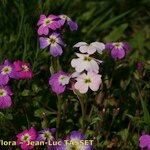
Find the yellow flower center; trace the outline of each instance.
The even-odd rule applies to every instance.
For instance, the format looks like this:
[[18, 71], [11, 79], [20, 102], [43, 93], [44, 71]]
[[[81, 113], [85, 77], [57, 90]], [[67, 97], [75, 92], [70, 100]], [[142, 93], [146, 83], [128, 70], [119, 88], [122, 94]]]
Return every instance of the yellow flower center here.
[[7, 93], [6, 90], [2, 89], [0, 89], [0, 97], [2, 97], [6, 96]]
[[55, 44], [56, 43], [56, 39], [52, 38], [49, 38], [49, 42], [52, 44]]
[[49, 139], [49, 140], [52, 139], [52, 136], [50, 132], [49, 131], [45, 131], [44, 134], [44, 138]]
[[22, 136], [22, 141], [26, 142], [30, 140], [30, 138], [29, 134], [26, 134]]
[[69, 150], [79, 150], [77, 146], [78, 145], [72, 145]]
[[91, 80], [89, 79], [85, 79], [84, 82], [87, 83], [91, 83]]
[[115, 48], [122, 48], [122, 43], [121, 42], [118, 42], [114, 43]]
[[69, 77], [64, 75], [61, 75], [58, 80], [61, 85], [65, 85], [69, 83]]
[[46, 25], [47, 25], [51, 23], [52, 22], [48, 17], [47, 20], [46, 18], [44, 22], [45, 24]]
[[89, 61], [90, 62], [92, 60], [91, 57], [85, 56], [84, 59], [84, 61]]
[[8, 74], [12, 71], [12, 68], [10, 66], [6, 66], [2, 69], [2, 73], [3, 75]]

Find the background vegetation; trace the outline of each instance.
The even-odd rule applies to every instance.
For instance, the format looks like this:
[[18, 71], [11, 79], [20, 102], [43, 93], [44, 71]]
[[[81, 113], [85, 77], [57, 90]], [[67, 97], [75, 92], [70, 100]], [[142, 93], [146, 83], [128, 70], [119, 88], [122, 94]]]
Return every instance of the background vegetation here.
[[[78, 23], [79, 27], [78, 31], [74, 33], [66, 32], [64, 36], [67, 47], [64, 51], [64, 55], [60, 56], [60, 60], [63, 70], [70, 71], [70, 61], [74, 56], [75, 51], [72, 47], [76, 42], [83, 41], [89, 42], [96, 41], [110, 42], [113, 41], [127, 41], [132, 45], [132, 50], [129, 54], [126, 59], [116, 62], [106, 53], [102, 56], [104, 63], [101, 71], [103, 75], [103, 85], [96, 96], [89, 98], [91, 94], [87, 95], [87, 110], [86, 135], [90, 138], [95, 137], [96, 141], [94, 145], [96, 150], [103, 149], [123, 149], [134, 150], [138, 149], [138, 137], [144, 131], [150, 133], [150, 113], [149, 115], [150, 104], [149, 100], [150, 96], [150, 73], [149, 49], [150, 29], [150, 1], [148, 0], [27, 0], [0, 0], [0, 64], [6, 59], [13, 61], [19, 59], [30, 62], [34, 73], [34, 78], [29, 81], [12, 81], [10, 84], [14, 93], [13, 100], [13, 108], [5, 110], [0, 110], [0, 139], [14, 140], [17, 133], [33, 125], [40, 130], [45, 127], [56, 127], [57, 105], [56, 107], [57, 97], [51, 91], [48, 84], [48, 79], [50, 76], [49, 67], [51, 64], [51, 58], [48, 52], [39, 49], [39, 43], [37, 33], [37, 21], [41, 13], [48, 14], [66, 14]], [[80, 118], [81, 114], [80, 106], [76, 97], [70, 91], [63, 96], [62, 113], [59, 136], [59, 138], [73, 130], [79, 130], [81, 126]], [[142, 70], [137, 70], [136, 65], [137, 62], [142, 62], [143, 66]]]

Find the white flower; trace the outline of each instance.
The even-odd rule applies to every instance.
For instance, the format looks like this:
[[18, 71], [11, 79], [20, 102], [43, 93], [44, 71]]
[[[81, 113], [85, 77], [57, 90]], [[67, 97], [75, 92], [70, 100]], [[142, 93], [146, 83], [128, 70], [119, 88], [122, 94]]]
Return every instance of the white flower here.
[[91, 57], [87, 54], [82, 54], [76, 53], [76, 54], [79, 58], [74, 59], [71, 61], [71, 65], [74, 69], [75, 67], [76, 72], [81, 72], [85, 70], [88, 71], [92, 71], [97, 73], [99, 72], [99, 68], [98, 63], [100, 63], [103, 61], [100, 61], [92, 57]]
[[85, 42], [78, 42], [78, 43], [73, 46], [75, 47], [79, 47], [80, 52], [84, 53], [93, 54], [97, 51], [98, 53], [102, 54], [102, 52], [105, 48], [105, 44], [100, 42], [95, 42], [88, 44]]
[[83, 94], [87, 92], [89, 87], [92, 91], [97, 91], [99, 88], [102, 81], [101, 79], [101, 75], [98, 74], [94, 72], [88, 72], [87, 74], [83, 73], [76, 78], [76, 82], [77, 81], [74, 86], [75, 88], [75, 89], [79, 90], [79, 92]]

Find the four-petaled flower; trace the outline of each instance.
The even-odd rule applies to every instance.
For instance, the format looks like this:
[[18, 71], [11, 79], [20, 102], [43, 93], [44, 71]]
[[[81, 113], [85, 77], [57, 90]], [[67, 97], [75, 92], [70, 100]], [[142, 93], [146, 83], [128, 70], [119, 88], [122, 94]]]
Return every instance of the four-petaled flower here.
[[61, 45], [62, 46], [64, 46], [64, 44], [61, 38], [59, 33], [53, 32], [55, 33], [50, 34], [48, 38], [46, 37], [41, 37], [39, 38], [40, 44], [40, 48], [43, 49], [47, 47], [48, 46], [50, 46], [50, 54], [55, 57], [59, 56], [63, 53]]
[[17, 60], [19, 61], [15, 61], [14, 64], [13, 62], [15, 70], [17, 73], [17, 78], [20, 79], [32, 78], [33, 73], [32, 72], [32, 71], [29, 66], [29, 63], [21, 62], [23, 61]]
[[111, 54], [113, 58], [117, 59], [121, 59], [125, 57], [125, 56], [128, 52], [130, 49], [131, 51], [131, 49], [130, 45], [126, 42], [117, 42], [113, 43], [107, 43], [106, 45], [106, 49], [110, 49], [111, 50]]
[[6, 85], [8, 83], [9, 79], [9, 78], [13, 78], [16, 79], [17, 77], [17, 76], [16, 72], [12, 63], [7, 60], [6, 59], [3, 65], [0, 65], [0, 85]]
[[139, 145], [141, 149], [150, 150], [150, 135], [146, 134], [143, 134], [139, 139], [139, 143], [140, 141]]
[[93, 148], [91, 144], [85, 144], [81, 143], [81, 140], [86, 140], [85, 135], [78, 131], [72, 131], [64, 140], [68, 141], [67, 142], [67, 143], [62, 140], [61, 143], [61, 145], [57, 146], [57, 148], [55, 149], [60, 150], [93, 150]]
[[72, 19], [65, 15], [59, 15], [60, 19], [59, 21], [62, 26], [66, 23], [67, 23], [71, 31], [76, 31], [78, 28], [78, 26], [76, 22], [72, 21]]
[[0, 109], [7, 108], [11, 106], [12, 102], [11, 97], [13, 94], [9, 87], [7, 86], [0, 86]]
[[102, 82], [101, 77], [102, 76], [94, 72], [87, 72], [87, 74], [85, 73], [80, 74], [76, 79], [76, 83], [74, 84], [74, 88], [78, 90], [79, 90], [79, 92], [83, 94], [87, 92], [89, 88], [93, 91], [97, 91], [99, 88]]
[[26, 130], [18, 134], [17, 135], [17, 145], [21, 145], [21, 148], [24, 150], [28, 150], [33, 149], [34, 146], [29, 142], [31, 142], [36, 140], [37, 134], [37, 132], [33, 127], [28, 130]]
[[56, 138], [54, 138], [56, 133], [56, 128], [50, 128], [52, 129], [47, 128], [43, 130], [38, 132], [38, 136], [36, 140], [39, 141], [52, 141]]
[[78, 42], [78, 43], [73, 46], [75, 47], [79, 47], [80, 52], [83, 53], [94, 54], [97, 50], [98, 53], [102, 54], [102, 53], [105, 48], [105, 44], [104, 44], [100, 42], [93, 42], [89, 44], [88, 44], [85, 42]]
[[56, 94], [60, 94], [64, 92], [66, 88], [66, 85], [69, 84], [70, 78], [70, 76], [66, 73], [62, 71], [60, 71], [56, 73], [51, 76], [49, 80], [49, 84], [51, 85], [52, 89], [52, 91], [56, 93]]
[[61, 26], [61, 25], [58, 20], [59, 20], [59, 17], [54, 15], [49, 15], [47, 18], [45, 15], [41, 15], [39, 20], [37, 24], [39, 26], [38, 33], [40, 35], [44, 35], [42, 34], [47, 35], [48, 35], [49, 31], [49, 28], [51, 30], [55, 30], [60, 28]]
[[89, 56], [89, 54], [84, 54], [76, 53], [76, 55], [80, 58], [72, 59], [71, 64], [72, 67], [75, 68], [76, 72], [81, 72], [85, 70], [88, 71], [92, 71], [97, 73], [99, 72], [99, 68], [98, 63], [100, 63], [103, 61], [100, 61], [94, 58]]

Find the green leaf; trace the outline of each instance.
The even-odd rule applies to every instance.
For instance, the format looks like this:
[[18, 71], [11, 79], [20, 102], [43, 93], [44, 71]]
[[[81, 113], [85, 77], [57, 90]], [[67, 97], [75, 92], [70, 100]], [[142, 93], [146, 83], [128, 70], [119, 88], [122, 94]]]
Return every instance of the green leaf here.
[[47, 116], [51, 114], [53, 114], [53, 113], [43, 108], [39, 108], [41, 109], [37, 109], [34, 113], [35, 118], [36, 117], [43, 118], [43, 116]]
[[148, 111], [146, 102], [141, 99], [141, 102], [144, 114], [144, 122], [149, 125], [150, 125], [150, 116], [149, 111]]
[[27, 97], [25, 96], [29, 96], [30, 92], [30, 90], [24, 90], [21, 94], [21, 95]]
[[127, 129], [125, 129], [121, 131], [117, 134], [120, 135], [123, 141], [126, 141], [128, 137], [129, 133], [129, 130]]
[[94, 118], [93, 118], [90, 124], [91, 125], [97, 123], [97, 122], [102, 120], [101, 119], [100, 117], [96, 117]]
[[105, 41], [116, 41], [121, 38], [124, 34], [123, 34], [125, 30], [128, 26], [128, 24], [122, 24], [121, 26], [117, 27], [111, 32], [110, 32], [109, 36], [108, 34], [105, 38], [104, 37]]
[[110, 19], [104, 23], [100, 25], [100, 29], [103, 30], [109, 27], [110, 25], [111, 27], [111, 23], [112, 24], [123, 17], [131, 12], [131, 10], [128, 11], [123, 13], [117, 16], [112, 18], [113, 19]]

